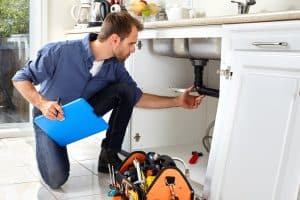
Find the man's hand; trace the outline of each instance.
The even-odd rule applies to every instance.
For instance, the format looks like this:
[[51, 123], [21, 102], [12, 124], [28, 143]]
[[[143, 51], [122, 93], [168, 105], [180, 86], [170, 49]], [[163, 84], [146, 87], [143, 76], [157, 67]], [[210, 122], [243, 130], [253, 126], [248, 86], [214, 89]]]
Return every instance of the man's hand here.
[[60, 120], [64, 120], [64, 116], [63, 111], [61, 105], [59, 105], [57, 101], [53, 101], [43, 100], [39, 106], [39, 108], [43, 115], [47, 118], [53, 120], [55, 119]]
[[179, 106], [188, 109], [193, 109], [198, 108], [198, 107], [202, 101], [205, 96], [205, 95], [196, 96], [190, 95], [190, 92], [193, 92], [194, 86], [192, 86], [184, 91], [184, 93], [180, 96], [178, 96]]
[[49, 119], [64, 120], [64, 115], [61, 106], [55, 101], [50, 101], [41, 95], [39, 93], [30, 81], [24, 80], [26, 81], [13, 81], [13, 83], [16, 88], [26, 100], [32, 104], [36, 107], [41, 111], [43, 115]]
[[205, 95], [196, 96], [190, 95], [190, 92], [192, 92], [194, 87], [193, 86], [187, 89], [186, 89], [182, 95], [175, 97], [171, 97], [161, 96], [145, 93], [144, 92], [142, 96], [140, 99], [137, 103], [136, 106], [142, 108], [152, 108], [150, 109], [157, 108], [163, 108], [180, 107], [190, 109], [194, 109], [198, 107]]

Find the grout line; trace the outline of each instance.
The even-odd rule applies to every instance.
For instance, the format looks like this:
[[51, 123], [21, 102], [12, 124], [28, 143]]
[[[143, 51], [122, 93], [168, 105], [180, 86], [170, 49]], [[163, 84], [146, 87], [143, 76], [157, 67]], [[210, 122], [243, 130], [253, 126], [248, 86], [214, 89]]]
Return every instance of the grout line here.
[[44, 183], [45, 182], [41, 180], [38, 182], [42, 183], [40, 184], [44, 186], [43, 187], [55, 198], [53, 199], [59, 200], [52, 191], [52, 189], [48, 188], [50, 187], [46, 185], [48, 184]]
[[[92, 169], [90, 169], [83, 164], [79, 162], [81, 161], [75, 160], [75, 162], [76, 162], [83, 167], [89, 171], [94, 175], [98, 175], [98, 173], [94, 173]], [[87, 159], [85, 160], [80, 160], [82, 161], [95, 160], [93, 159]]]

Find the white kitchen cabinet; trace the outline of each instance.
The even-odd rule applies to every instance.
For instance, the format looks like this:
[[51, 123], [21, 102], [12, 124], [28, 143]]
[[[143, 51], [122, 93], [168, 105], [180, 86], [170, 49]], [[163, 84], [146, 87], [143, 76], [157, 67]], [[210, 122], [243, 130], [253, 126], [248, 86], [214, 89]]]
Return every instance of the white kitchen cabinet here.
[[[131, 149], [155, 150], [186, 159], [190, 150], [203, 145], [199, 141], [203, 136], [210, 121], [216, 119], [214, 130], [211, 153], [206, 155], [199, 166], [190, 166], [192, 170], [192, 179], [204, 185], [204, 196], [212, 200], [239, 200], [256, 199], [260, 200], [271, 199], [297, 199], [300, 181], [300, 147], [299, 143], [300, 93], [300, 30], [298, 21], [292, 22], [278, 22], [229, 25], [223, 26], [220, 89], [220, 99], [207, 98], [198, 112], [198, 119], [191, 111], [186, 113], [172, 109], [165, 111], [161, 110], [147, 111], [140, 109], [136, 109], [132, 117], [131, 128]], [[134, 59], [133, 75], [145, 91], [153, 91], [158, 94], [173, 94], [167, 90], [168, 86], [174, 87], [187, 86], [188, 80], [192, 81], [193, 77], [188, 60], [164, 57], [152, 54], [148, 46], [149, 40], [143, 40], [144, 50], [135, 52]], [[135, 141], [136, 132], [141, 136], [139, 142]], [[177, 35], [178, 39], [185, 35]], [[206, 68], [215, 70], [218, 65], [213, 68]], [[190, 130], [182, 134], [183, 130]], [[186, 139], [193, 138], [193, 142]], [[228, 77], [223, 76], [228, 72]], [[158, 29], [156, 35], [160, 35]]]
[[[228, 38], [223, 38], [229, 40], [227, 57], [223, 61], [225, 65], [230, 66], [233, 75], [229, 83], [231, 98], [232, 102], [228, 103], [228, 109], [231, 110], [224, 134], [227, 138], [223, 155], [226, 159], [216, 163], [219, 169], [223, 167], [220, 177], [216, 178], [211, 186], [210, 199], [235, 200], [241, 199], [246, 200], [285, 199], [296, 200], [300, 181], [300, 147], [299, 143], [300, 133], [299, 125], [300, 107], [300, 53], [299, 48], [300, 40], [299, 36], [300, 30], [299, 23], [283, 22], [277, 23], [269, 23], [228, 26]], [[216, 121], [221, 124], [224, 122]]]

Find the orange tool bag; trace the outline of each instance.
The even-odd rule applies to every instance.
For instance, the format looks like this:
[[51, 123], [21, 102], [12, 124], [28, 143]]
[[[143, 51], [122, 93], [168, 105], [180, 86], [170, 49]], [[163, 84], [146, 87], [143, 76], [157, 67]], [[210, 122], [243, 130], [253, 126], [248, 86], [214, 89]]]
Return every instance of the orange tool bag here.
[[112, 200], [190, 200], [194, 199], [194, 191], [184, 175], [177, 167], [173, 159], [166, 155], [162, 155], [152, 152], [146, 153], [142, 151], [135, 151], [130, 154], [123, 162], [117, 172], [114, 172], [113, 167], [110, 171], [111, 182], [110, 187], [110, 191], [108, 195], [112, 197]]

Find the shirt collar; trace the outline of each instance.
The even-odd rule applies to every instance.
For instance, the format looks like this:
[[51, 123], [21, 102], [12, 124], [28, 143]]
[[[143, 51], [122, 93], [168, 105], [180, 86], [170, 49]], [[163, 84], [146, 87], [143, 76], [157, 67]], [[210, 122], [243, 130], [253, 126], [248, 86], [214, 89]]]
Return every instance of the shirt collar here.
[[94, 63], [92, 62], [96, 59], [95, 58], [91, 50], [90, 43], [90, 41], [93, 41], [97, 39], [98, 34], [94, 33], [91, 33], [87, 35], [82, 41], [83, 47], [87, 55], [87, 61], [91, 62], [89, 63]]

